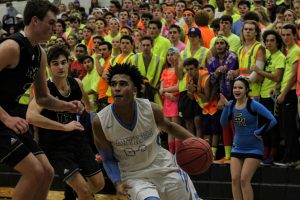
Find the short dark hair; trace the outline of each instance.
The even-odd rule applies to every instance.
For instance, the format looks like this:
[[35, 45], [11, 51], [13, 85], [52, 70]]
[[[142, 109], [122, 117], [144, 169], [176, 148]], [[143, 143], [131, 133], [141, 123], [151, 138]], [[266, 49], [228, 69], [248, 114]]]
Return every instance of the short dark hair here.
[[249, 12], [245, 14], [244, 19], [244, 21], [249, 20], [253, 20], [259, 23], [259, 18], [258, 14], [252, 11], [249, 11]]
[[127, 35], [123, 35], [120, 39], [120, 43], [121, 41], [121, 40], [125, 39], [130, 41], [131, 44], [134, 45], [134, 42], [131, 36]]
[[239, 2], [237, 7], [239, 7], [241, 5], [246, 5], [250, 10], [251, 6], [251, 3], [248, 1], [246, 0], [242, 0]]
[[141, 3], [139, 7], [140, 8], [148, 8], [149, 11], [150, 9], [150, 5], [147, 3]]
[[84, 50], [87, 54], [87, 46], [81, 43], [80, 43], [76, 45], [75, 48], [79, 47], [84, 49]]
[[111, 0], [110, 3], [115, 5], [118, 10], [122, 9], [121, 8], [121, 5], [119, 1], [115, 0]]
[[283, 45], [283, 41], [280, 35], [274, 30], [267, 30], [263, 33], [263, 37], [262, 35], [264, 43], [266, 43], [266, 39], [268, 35], [274, 35], [276, 39], [277, 48], [280, 50], [281, 48], [282, 50]]
[[107, 45], [109, 51], [113, 50], [112, 49], [112, 44], [110, 42], [104, 41], [100, 43], [99, 46], [106, 45]]
[[203, 10], [205, 8], [210, 8], [213, 12], [214, 13], [215, 13], [215, 9], [214, 6], [213, 6], [210, 4], [206, 4], [203, 6]]
[[66, 25], [64, 21], [64, 20], [61, 19], [57, 19], [57, 22], [55, 23], [60, 23], [62, 25], [63, 31], [64, 33], [66, 30]]
[[290, 23], [286, 24], [285, 23], [282, 27], [282, 29], [291, 29], [292, 30], [292, 34], [295, 35], [297, 34], [297, 30], [295, 25]]
[[180, 26], [176, 25], [177, 24], [172, 24], [170, 27], [170, 29], [174, 28], [177, 29], [178, 33], [180, 34], [181, 33], [181, 29]]
[[155, 24], [160, 31], [162, 27], [162, 22], [159, 20], [150, 20], [150, 21], [148, 25], [149, 28], [150, 24]]
[[31, 21], [32, 17], [36, 16], [38, 19], [43, 20], [47, 14], [48, 11], [52, 11], [55, 15], [57, 15], [59, 11], [57, 7], [53, 4], [46, 0], [32, 0], [28, 1], [25, 7], [23, 17], [24, 15], [24, 23], [25, 25], [29, 25]]
[[221, 15], [220, 22], [225, 21], [229, 21], [232, 26], [233, 21], [232, 17], [229, 15], [223, 15], [222, 17]]
[[150, 44], [153, 45], [153, 40], [150, 36], [146, 35], [147, 36], [143, 36], [140, 40], [141, 43], [143, 40], [148, 40], [152, 43]]
[[175, 6], [175, 8], [178, 3], [183, 3], [185, 5], [185, 9], [187, 7], [187, 3], [183, 0], [178, 0], [180, 1], [176, 1]]
[[153, 18], [153, 15], [151, 13], [145, 12], [147, 13], [143, 13], [141, 16], [141, 18], [146, 18], [150, 20], [154, 19]]
[[96, 39], [102, 40], [101, 41], [101, 42], [105, 41], [103, 37], [99, 35], [95, 35], [94, 37], [93, 35], [93, 40]]
[[83, 56], [79, 59], [79, 62], [83, 64], [84, 60], [89, 59], [91, 60], [94, 65], [94, 60], [91, 56], [87, 55], [85, 55]]
[[61, 55], [65, 56], [67, 60], [68, 61], [69, 61], [68, 59], [70, 54], [69, 52], [64, 46], [60, 45], [56, 45], [52, 46], [49, 50], [47, 54], [47, 59], [48, 65], [50, 68], [50, 64], [52, 60], [56, 59]]
[[194, 58], [190, 57], [190, 58], [185, 59], [183, 65], [185, 67], [188, 65], [192, 65], [196, 68], [198, 68], [199, 64], [198, 60]]
[[137, 89], [139, 92], [142, 88], [143, 81], [143, 77], [140, 72], [138, 68], [134, 65], [132, 65], [128, 63], [125, 63], [121, 64], [117, 64], [111, 67], [108, 74], [108, 82], [110, 86], [113, 76], [119, 74], [123, 74], [129, 76], [134, 85]]
[[[104, 18], [98, 17], [100, 18], [96, 18], [96, 23], [98, 21], [102, 21], [104, 23], [105, 27], [107, 26], [107, 22]], [[113, 16], [113, 15], [112, 14], [112, 16]]]

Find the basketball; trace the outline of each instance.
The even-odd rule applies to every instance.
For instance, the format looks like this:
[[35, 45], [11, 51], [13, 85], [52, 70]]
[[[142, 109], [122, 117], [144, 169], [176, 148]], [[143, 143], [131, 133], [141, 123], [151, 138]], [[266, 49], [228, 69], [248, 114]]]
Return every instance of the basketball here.
[[204, 140], [200, 138], [192, 137], [183, 141], [178, 150], [176, 154], [177, 163], [183, 170], [189, 174], [194, 175], [202, 174], [203, 173], [210, 167], [213, 162], [213, 154], [211, 150], [211, 148], [207, 141]]

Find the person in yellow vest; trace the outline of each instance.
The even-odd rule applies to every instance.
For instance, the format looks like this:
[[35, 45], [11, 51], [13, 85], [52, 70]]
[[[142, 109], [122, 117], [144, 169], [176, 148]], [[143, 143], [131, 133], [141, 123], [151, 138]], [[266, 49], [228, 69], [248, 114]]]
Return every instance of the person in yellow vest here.
[[98, 88], [97, 109], [98, 107], [97, 113], [112, 102], [112, 98], [107, 96], [106, 94], [108, 89], [107, 75], [110, 68], [111, 67], [110, 62], [111, 57], [112, 47], [111, 43], [105, 41], [99, 44], [99, 51], [100, 52], [95, 55], [95, 63], [97, 71], [99, 76]]
[[161, 21], [155, 20], [151, 20], [148, 25], [148, 31], [147, 29], [148, 34], [153, 40], [153, 42], [152, 53], [159, 56], [165, 60], [167, 53], [168, 48], [171, 47], [171, 42], [166, 38], [162, 36], [161, 35], [162, 24]]
[[285, 152], [284, 156], [282, 160], [278, 162], [274, 162], [274, 164], [285, 166], [291, 166], [300, 159], [300, 150], [299, 137], [297, 127], [297, 97], [296, 93], [297, 71], [297, 65], [299, 61], [300, 49], [295, 40], [297, 34], [297, 30], [294, 24], [284, 24], [281, 31], [281, 36], [286, 47], [286, 59], [284, 71], [283, 76], [281, 83], [280, 94], [277, 98], [277, 102], [281, 104], [281, 117], [282, 127], [285, 144]]
[[240, 71], [240, 75], [248, 77], [250, 81], [250, 87], [251, 91], [249, 92], [249, 96], [253, 98], [259, 98], [260, 94], [261, 84], [263, 77], [257, 74], [252, 68], [256, 66], [261, 69], [264, 69], [265, 64], [266, 60], [266, 55], [265, 48], [261, 45], [260, 40], [260, 33], [261, 31], [257, 22], [252, 20], [245, 20], [244, 24], [242, 29], [241, 38], [243, 45], [239, 48], [238, 53], [239, 67]]
[[[184, 72], [184, 68], [180, 65], [178, 60], [175, 68], [175, 72], [177, 77], [179, 81], [179, 93], [180, 91], [179, 100], [179, 114], [184, 120], [187, 129], [199, 137], [202, 136], [200, 124], [200, 112], [197, 108], [198, 104], [195, 100], [190, 100], [187, 95], [186, 84], [186, 73]], [[210, 50], [202, 46], [200, 42], [201, 38], [201, 31], [197, 28], [190, 28], [188, 34], [190, 42], [190, 46], [185, 48], [185, 50], [180, 53], [180, 59], [182, 62], [188, 58], [192, 57], [196, 59], [199, 63], [200, 67], [206, 68], [207, 61], [212, 57]]]
[[128, 63], [130, 62], [130, 58], [134, 55], [133, 48], [134, 50], [134, 42], [131, 36], [125, 35], [120, 38], [120, 46], [121, 54], [120, 54], [116, 56], [111, 59], [111, 66], [114, 66], [116, 64]]
[[[110, 65], [113, 66], [117, 64], [130, 63], [131, 58], [134, 54], [133, 50], [134, 48], [134, 42], [131, 36], [125, 35], [120, 38], [120, 44], [121, 54], [118, 55], [114, 57], [110, 60]], [[108, 97], [109, 99], [111, 96], [111, 91], [110, 86], [106, 94]]]
[[157, 88], [159, 87], [159, 83], [161, 72], [162, 74], [163, 64], [164, 64], [163, 59], [159, 56], [151, 52], [151, 50], [153, 46], [153, 41], [151, 37], [149, 36], [145, 36], [141, 38], [141, 44], [142, 52], [138, 53], [131, 57], [131, 64], [137, 66], [142, 75], [142, 76], [146, 77], [152, 87]]

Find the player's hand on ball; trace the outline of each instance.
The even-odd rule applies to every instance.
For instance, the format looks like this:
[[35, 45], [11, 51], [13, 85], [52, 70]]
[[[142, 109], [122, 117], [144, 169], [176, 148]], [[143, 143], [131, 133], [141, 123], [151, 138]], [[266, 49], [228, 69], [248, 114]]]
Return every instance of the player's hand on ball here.
[[125, 200], [127, 196], [128, 190], [132, 188], [132, 187], [125, 182], [122, 181], [118, 183], [115, 186], [116, 190], [117, 200]]

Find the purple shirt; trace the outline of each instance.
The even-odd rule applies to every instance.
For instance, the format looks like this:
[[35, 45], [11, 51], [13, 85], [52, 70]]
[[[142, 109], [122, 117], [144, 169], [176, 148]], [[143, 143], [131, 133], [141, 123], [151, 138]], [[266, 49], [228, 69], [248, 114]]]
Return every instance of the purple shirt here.
[[[208, 66], [207, 67], [210, 74], [210, 78], [211, 82], [215, 84], [215, 83], [219, 84], [219, 89], [222, 94], [226, 97], [228, 98], [231, 97], [232, 93], [232, 89], [233, 81], [228, 79], [227, 74], [228, 71], [231, 70], [235, 70], [239, 68], [237, 55], [233, 52], [229, 51], [227, 51], [225, 56], [221, 63], [220, 60], [218, 56], [215, 56], [211, 58], [208, 62]], [[227, 68], [226, 73], [221, 73], [217, 79], [214, 77], [214, 73], [220, 66], [224, 66], [222, 65], [227, 65]]]

